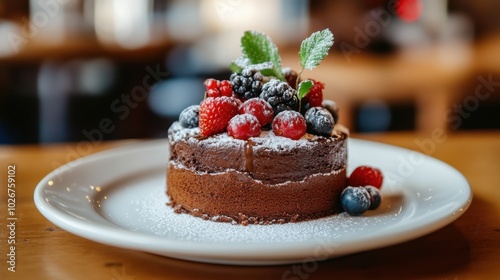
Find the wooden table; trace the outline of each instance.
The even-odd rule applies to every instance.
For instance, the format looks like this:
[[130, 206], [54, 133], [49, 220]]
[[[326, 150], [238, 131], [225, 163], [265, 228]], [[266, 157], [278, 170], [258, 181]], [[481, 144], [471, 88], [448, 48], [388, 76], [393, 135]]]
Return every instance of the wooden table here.
[[[113, 279], [117, 280], [146, 279], [343, 279], [371, 278], [394, 279], [494, 279], [500, 275], [500, 195], [499, 187], [500, 177], [500, 131], [489, 132], [449, 133], [445, 142], [435, 143], [435, 150], [429, 154], [450, 164], [466, 176], [472, 185], [474, 198], [469, 210], [455, 222], [436, 232], [406, 243], [320, 262], [317, 268], [308, 274], [301, 270], [297, 274], [285, 275], [286, 271], [294, 269], [294, 265], [250, 267], [215, 265], [184, 261], [102, 245], [79, 237], [64, 231], [47, 220], [38, 212], [33, 202], [33, 192], [36, 184], [53, 169], [52, 163], [61, 163], [73, 158], [67, 149], [75, 149], [77, 144], [64, 144], [45, 146], [0, 146], [1, 225], [0, 254], [0, 279]], [[16, 214], [18, 218], [16, 226], [16, 273], [8, 272], [6, 239], [8, 235], [7, 220], [7, 176], [9, 164], [16, 164], [17, 194]], [[398, 133], [375, 135], [355, 135], [360, 138], [388, 143], [421, 151], [415, 142], [433, 138], [431, 134]], [[104, 142], [91, 151], [95, 152], [126, 144], [131, 141]]]

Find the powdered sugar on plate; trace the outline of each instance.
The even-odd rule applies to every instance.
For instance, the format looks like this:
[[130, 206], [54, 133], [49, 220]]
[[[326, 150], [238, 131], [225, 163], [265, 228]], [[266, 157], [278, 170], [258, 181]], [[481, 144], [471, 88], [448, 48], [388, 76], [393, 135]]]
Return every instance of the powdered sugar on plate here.
[[315, 220], [293, 223], [269, 225], [250, 225], [246, 226], [215, 222], [194, 217], [187, 214], [176, 214], [171, 207], [167, 206], [168, 199], [165, 193], [164, 175], [156, 172], [156, 176], [139, 176], [131, 181], [123, 182], [118, 186], [112, 186], [108, 191], [99, 195], [108, 197], [101, 205], [99, 214], [114, 223], [129, 230], [177, 240], [196, 242], [226, 243], [259, 243], [300, 242], [317, 239], [324, 239], [333, 240], [354, 234], [369, 233], [374, 228], [379, 228], [381, 223], [388, 222], [387, 213], [383, 214], [386, 218], [380, 220], [376, 213], [363, 217], [352, 217], [344, 213]]

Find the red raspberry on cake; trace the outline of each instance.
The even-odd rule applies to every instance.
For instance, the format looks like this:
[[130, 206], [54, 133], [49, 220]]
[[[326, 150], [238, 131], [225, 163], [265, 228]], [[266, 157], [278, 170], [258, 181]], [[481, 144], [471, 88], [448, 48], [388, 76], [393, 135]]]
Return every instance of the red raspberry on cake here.
[[229, 123], [227, 129], [229, 135], [237, 139], [246, 140], [252, 137], [256, 137], [260, 135], [261, 131], [261, 126], [258, 119], [254, 116], [250, 114], [240, 114], [242, 115], [237, 115], [232, 118]]
[[378, 169], [373, 167], [367, 166], [359, 166], [353, 171], [348, 179], [348, 185], [351, 186], [356, 187], [373, 186], [379, 189], [382, 187], [383, 180], [383, 176], [382, 172]]
[[201, 104], [199, 110], [199, 125], [201, 134], [206, 137], [216, 134], [225, 130], [229, 122], [234, 116], [238, 114], [239, 103], [235, 98], [224, 96], [215, 98], [213, 97], [207, 97]]
[[272, 129], [275, 135], [286, 137], [291, 139], [296, 140], [300, 139], [306, 132], [307, 127], [305, 118], [299, 112], [290, 110], [286, 110], [279, 113], [274, 119], [272, 123]]
[[322, 106], [323, 99], [323, 95], [324, 83], [315, 80], [309, 79], [314, 83], [308, 94], [304, 97], [304, 100], [309, 103], [309, 108], [313, 107]]
[[274, 116], [274, 112], [272, 106], [266, 101], [262, 99], [258, 98], [253, 98], [246, 101], [240, 106], [239, 111], [240, 114], [249, 114], [255, 116], [258, 120], [261, 126], [263, 126], [269, 123], [273, 120]]

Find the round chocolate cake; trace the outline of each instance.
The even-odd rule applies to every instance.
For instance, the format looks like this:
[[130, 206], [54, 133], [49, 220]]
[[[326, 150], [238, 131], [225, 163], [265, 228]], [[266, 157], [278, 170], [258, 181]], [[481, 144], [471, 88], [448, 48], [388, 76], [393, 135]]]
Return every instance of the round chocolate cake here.
[[320, 81], [301, 77], [305, 69], [313, 70], [327, 54], [333, 43], [333, 34], [327, 29], [314, 33], [302, 42], [299, 53], [301, 71], [282, 67], [277, 48], [267, 35], [253, 31], [245, 31], [241, 40], [242, 56], [231, 63], [230, 68], [232, 72], [228, 80], [207, 79], [204, 83], [206, 89], [203, 101], [198, 105], [192, 105], [182, 111], [178, 121], [169, 128], [170, 154], [167, 170], [167, 192], [169, 203], [177, 213], [186, 213], [208, 220], [238, 224], [268, 224], [293, 222], [319, 218], [339, 212], [341, 208], [341, 195], [347, 184], [346, 172], [348, 131], [338, 124], [338, 106], [333, 100], [323, 100], [323, 91], [325, 84]]
[[189, 214], [214, 221], [244, 224], [267, 224], [292, 222], [313, 219], [333, 214], [340, 210], [340, 195], [346, 185], [347, 142], [348, 134], [347, 130], [337, 125], [329, 137], [318, 136], [307, 133], [298, 140], [277, 136], [271, 131], [262, 131], [258, 137], [252, 137], [246, 140], [236, 139], [223, 132], [206, 138], [202, 136], [199, 128], [185, 128], [177, 121], [169, 128], [168, 135], [170, 143], [170, 158], [167, 171], [167, 191], [170, 201], [176, 212]]

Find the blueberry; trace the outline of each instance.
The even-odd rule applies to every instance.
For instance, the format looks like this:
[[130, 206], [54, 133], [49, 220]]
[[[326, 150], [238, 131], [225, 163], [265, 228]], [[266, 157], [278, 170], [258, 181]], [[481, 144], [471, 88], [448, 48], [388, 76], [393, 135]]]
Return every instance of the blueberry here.
[[381, 195], [380, 190], [375, 187], [371, 186], [367, 186], [365, 187], [368, 192], [370, 196], [370, 205], [369, 210], [373, 210], [378, 208], [380, 206], [382, 198]]
[[341, 204], [344, 211], [353, 216], [361, 215], [369, 209], [370, 205], [370, 197], [368, 192], [366, 188], [360, 187], [351, 187], [349, 186], [342, 192], [341, 197]]
[[339, 107], [337, 103], [335, 101], [331, 100], [323, 100], [322, 105], [325, 108], [332, 114], [335, 123], [338, 123], [339, 113]]
[[326, 109], [321, 107], [313, 107], [308, 109], [305, 115], [306, 122], [307, 126], [307, 132], [312, 134], [329, 137], [335, 125], [334, 119], [330, 112]]
[[187, 128], [191, 128], [198, 127], [199, 119], [199, 105], [191, 105], [183, 110], [180, 114], [179, 119], [181, 126]]

